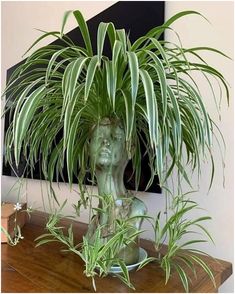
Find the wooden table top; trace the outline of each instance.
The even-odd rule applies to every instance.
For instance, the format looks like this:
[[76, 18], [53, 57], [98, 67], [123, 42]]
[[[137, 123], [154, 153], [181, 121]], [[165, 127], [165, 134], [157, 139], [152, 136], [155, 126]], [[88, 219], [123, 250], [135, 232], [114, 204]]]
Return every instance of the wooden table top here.
[[[84, 268], [84, 263], [78, 256], [72, 253], [63, 253], [59, 250], [63, 247], [60, 243], [54, 242], [35, 248], [35, 244], [34, 240], [45, 231], [38, 217], [33, 216], [31, 222], [26, 224], [22, 230], [24, 238], [17, 246], [12, 247], [7, 244], [1, 244], [2, 254], [2, 292], [19, 293], [75, 293], [94, 292], [92, 285], [91, 280], [83, 274]], [[170, 293], [185, 292], [177, 274], [173, 272], [171, 278], [165, 286], [165, 275], [161, 268], [155, 264], [151, 263], [137, 272], [130, 272], [130, 279], [136, 290], [130, 289], [122, 283], [119, 279], [112, 276], [108, 276], [104, 278], [96, 278], [97, 292], [106, 293], [117, 293], [122, 292], [127, 293], [131, 292], [148, 293]], [[215, 289], [212, 283], [206, 274], [200, 267], [196, 267], [197, 274], [197, 278], [192, 277], [192, 283], [190, 286], [190, 292], [198, 293], [207, 292], [217, 292], [218, 288], [232, 273], [232, 267], [231, 263], [206, 256], [203, 256], [203, 260], [211, 267], [215, 277], [217, 287]], [[86, 229], [86, 225], [81, 223], [75, 223], [74, 227], [79, 239], [83, 235]], [[141, 246], [148, 251], [150, 256], [152, 252], [151, 243], [142, 239]], [[64, 221], [66, 226], [68, 221]]]

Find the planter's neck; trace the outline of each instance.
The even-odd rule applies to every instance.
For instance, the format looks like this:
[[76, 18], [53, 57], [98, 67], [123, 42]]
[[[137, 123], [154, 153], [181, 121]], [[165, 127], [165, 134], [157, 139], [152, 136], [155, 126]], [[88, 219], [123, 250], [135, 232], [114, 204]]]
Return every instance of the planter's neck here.
[[127, 192], [123, 182], [123, 178], [125, 167], [127, 165], [125, 165], [121, 167], [120, 166], [115, 168], [109, 169], [96, 169], [96, 176], [98, 185], [98, 189], [99, 195], [112, 195], [113, 199], [115, 200], [126, 195]]

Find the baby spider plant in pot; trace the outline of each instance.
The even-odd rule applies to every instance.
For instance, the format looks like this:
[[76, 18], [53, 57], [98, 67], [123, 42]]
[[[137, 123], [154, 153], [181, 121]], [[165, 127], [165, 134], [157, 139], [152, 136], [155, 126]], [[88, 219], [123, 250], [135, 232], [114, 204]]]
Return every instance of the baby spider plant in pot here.
[[[156, 251], [167, 234], [170, 242], [169, 253], [156, 259], [166, 272], [166, 282], [169, 278], [171, 265], [177, 270], [186, 290], [188, 286], [183, 269], [176, 262], [177, 250], [173, 250], [188, 227], [207, 219], [206, 217], [190, 222], [182, 221], [189, 210], [195, 208], [198, 204], [185, 200], [183, 195], [172, 198], [173, 214], [162, 229], [159, 224], [160, 214], [154, 219], [148, 218], [146, 205], [125, 188], [123, 177], [126, 165], [131, 160], [133, 165], [136, 188], [138, 190], [141, 172], [141, 154], [140, 145], [144, 144], [151, 171], [148, 187], [152, 184], [154, 176], [158, 175], [160, 187], [164, 190], [168, 179], [174, 170], [189, 183], [185, 167], [200, 173], [200, 161], [209, 154], [213, 164], [213, 157], [210, 152], [214, 133], [214, 124], [205, 107], [204, 101], [193, 72], [198, 72], [203, 76], [211, 91], [216, 103], [217, 97], [211, 85], [210, 78], [216, 79], [224, 90], [228, 100], [228, 86], [222, 74], [206, 62], [199, 53], [210, 50], [212, 54], [226, 55], [216, 49], [207, 47], [184, 48], [181, 43], [177, 44], [162, 40], [161, 35], [167, 30], [171, 30], [171, 23], [182, 17], [202, 17], [199, 13], [192, 11], [180, 12], [168, 20], [161, 26], [156, 27], [132, 43], [124, 29], [116, 29], [113, 23], [100, 23], [97, 30], [97, 49], [94, 53], [87, 25], [80, 11], [71, 12], [77, 22], [85, 44], [77, 44], [62, 32], [70, 12], [65, 13], [61, 31], [46, 33], [36, 40], [27, 52], [28, 56], [10, 77], [4, 94], [8, 95], [5, 112], [9, 112], [12, 119], [6, 134], [6, 159], [12, 165], [19, 165], [21, 155], [25, 157], [29, 169], [33, 169], [39, 159], [44, 177], [51, 183], [54, 175], [62, 174], [62, 170], [66, 167], [70, 188], [73, 184], [73, 177], [76, 176], [80, 194], [80, 205], [93, 210], [87, 232], [81, 244], [75, 246], [71, 226], [66, 234], [56, 225], [61, 217], [61, 208], [51, 216], [47, 224], [48, 234], [39, 239], [39, 244], [58, 240], [84, 260], [86, 266], [85, 274], [94, 280], [95, 275], [106, 276], [114, 266], [118, 265], [121, 273], [118, 277], [131, 287], [127, 267], [137, 263], [143, 259], [141, 267], [149, 261], [139, 247], [142, 220], [146, 218], [152, 223], [155, 234], [155, 245]], [[84, 180], [88, 171], [92, 176], [93, 182], [97, 183], [99, 204], [97, 208], [90, 207], [91, 202], [90, 195], [85, 193]], [[40, 40], [52, 35], [60, 40], [60, 45], [48, 45], [29, 53]], [[190, 261], [184, 256], [184, 262], [193, 267], [192, 259], [199, 264], [213, 277], [209, 268], [194, 256]], [[105, 42], [109, 43], [111, 50], [111, 56], [106, 56], [103, 52]], [[173, 236], [171, 232], [177, 229], [179, 234]]]

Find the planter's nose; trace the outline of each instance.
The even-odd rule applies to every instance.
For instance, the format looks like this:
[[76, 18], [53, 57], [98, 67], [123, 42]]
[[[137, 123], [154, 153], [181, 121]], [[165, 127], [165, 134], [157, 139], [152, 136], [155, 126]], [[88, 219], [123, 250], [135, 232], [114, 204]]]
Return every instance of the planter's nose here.
[[103, 145], [106, 146], [110, 146], [110, 143], [108, 139], [107, 141], [106, 137], [104, 140], [103, 138]]

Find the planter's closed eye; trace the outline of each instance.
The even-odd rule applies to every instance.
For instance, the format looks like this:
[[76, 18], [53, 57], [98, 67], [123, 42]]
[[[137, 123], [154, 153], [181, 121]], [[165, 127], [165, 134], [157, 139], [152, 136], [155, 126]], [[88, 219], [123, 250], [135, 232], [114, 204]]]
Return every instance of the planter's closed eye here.
[[114, 134], [113, 139], [117, 141], [122, 141], [123, 140], [123, 136], [119, 135], [115, 135]]

